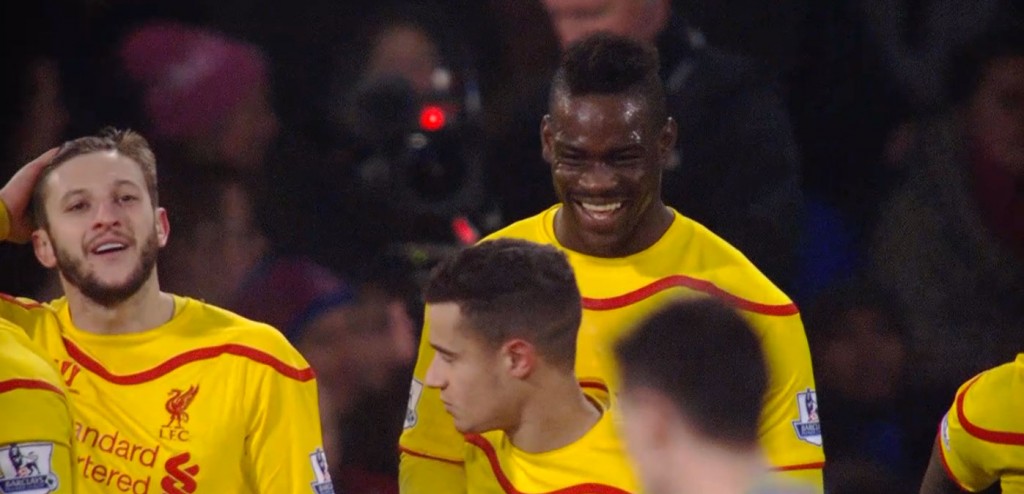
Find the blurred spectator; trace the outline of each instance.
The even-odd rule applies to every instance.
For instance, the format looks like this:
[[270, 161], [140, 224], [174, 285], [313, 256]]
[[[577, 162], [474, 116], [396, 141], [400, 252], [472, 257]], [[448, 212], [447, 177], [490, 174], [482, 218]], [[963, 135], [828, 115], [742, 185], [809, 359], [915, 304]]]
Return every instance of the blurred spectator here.
[[123, 37], [118, 52], [124, 71], [139, 91], [146, 130], [163, 161], [171, 163], [170, 174], [185, 167], [218, 164], [253, 171], [263, 167], [267, 151], [279, 133], [279, 124], [271, 104], [271, 87], [266, 56], [260, 48], [204, 27], [172, 21], [151, 20], [141, 23]]
[[[830, 492], [841, 487], [845, 489], [858, 484], [859, 472], [878, 471], [886, 480], [883, 485], [893, 481], [912, 484], [923, 474], [934, 433], [934, 424], [928, 419], [942, 416], [945, 394], [910, 387], [906, 379], [912, 368], [908, 353], [909, 335], [897, 302], [883, 288], [862, 280], [850, 280], [837, 283], [821, 293], [804, 313], [815, 373], [828, 461], [825, 468], [826, 490]], [[910, 492], [894, 490], [881, 492]]]
[[906, 177], [882, 208], [881, 220], [870, 251], [874, 278], [892, 287], [896, 298], [906, 312], [911, 334], [910, 356], [919, 370], [910, 379], [946, 387], [949, 394], [971, 375], [1010, 359], [1020, 340], [1020, 329], [1024, 316], [1024, 204], [1024, 30], [1016, 28], [986, 33], [956, 57], [951, 73], [954, 104], [940, 113], [923, 117], [915, 123], [916, 133], [902, 165]]
[[[585, 34], [605, 30], [653, 43], [660, 49], [661, 73], [668, 95], [669, 111], [679, 125], [676, 156], [664, 175], [664, 202], [711, 229], [743, 252], [777, 285], [791, 290], [802, 211], [798, 155], [786, 109], [774, 76], [768, 69], [738, 55], [708, 45], [701, 34], [687, 24], [680, 13], [672, 12], [670, 0], [543, 0], [562, 47]], [[547, 92], [524, 104], [518, 129], [497, 144], [493, 151], [491, 176], [505, 221], [511, 222], [536, 213], [554, 202], [548, 172], [534, 143], [546, 104]]]
[[[57, 25], [44, 3], [34, 2], [28, 5], [4, 3], [0, 31], [5, 49], [4, 68], [0, 80], [0, 132], [3, 140], [0, 150], [0, 180], [5, 181], [23, 164], [62, 141], [69, 122], [69, 116], [65, 105], [62, 75], [59, 64], [57, 41], [46, 35]], [[36, 298], [48, 300], [43, 290], [52, 276], [35, 260], [31, 245], [25, 244], [1, 243], [0, 248], [0, 292], [30, 295]]]

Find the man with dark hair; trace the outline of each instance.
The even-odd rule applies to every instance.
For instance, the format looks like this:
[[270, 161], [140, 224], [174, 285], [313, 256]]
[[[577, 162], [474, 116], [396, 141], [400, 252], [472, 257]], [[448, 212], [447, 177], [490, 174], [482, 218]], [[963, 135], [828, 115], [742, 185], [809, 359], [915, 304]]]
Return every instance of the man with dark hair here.
[[[658, 72], [667, 96], [666, 110], [680, 128], [663, 176], [663, 199], [666, 204], [713, 231], [741, 251], [778, 286], [790, 290], [794, 277], [803, 206], [799, 153], [778, 79], [772, 71], [752, 60], [708, 43], [702, 34], [690, 26], [669, 0], [542, 0], [563, 51], [584, 37], [599, 32], [608, 32], [655, 46], [660, 54]], [[527, 144], [545, 110], [539, 94], [522, 105], [521, 131], [513, 133], [495, 154], [494, 179], [500, 188], [496, 192], [507, 219], [517, 220], [545, 209], [553, 198], [543, 186], [544, 168]]]
[[766, 362], [757, 338], [747, 322], [732, 308], [714, 298], [700, 297], [674, 303], [659, 311], [639, 325], [636, 331], [616, 344], [615, 351], [622, 373], [621, 409], [627, 446], [636, 463], [644, 488], [651, 494], [719, 493], [724, 494], [748, 494], [760, 492], [789, 492], [778, 486], [769, 488], [768, 467], [758, 441], [758, 421], [768, 385]]
[[494, 239], [469, 248], [446, 260], [434, 271], [424, 291], [430, 332], [428, 342], [434, 353], [423, 384], [437, 390], [458, 431], [466, 435], [465, 464], [467, 492], [547, 492], [586, 489], [614, 492], [635, 492], [636, 482], [624, 448], [619, 440], [610, 414], [602, 405], [584, 395], [574, 374], [577, 334], [581, 318], [581, 301], [575, 278], [564, 253], [554, 247], [515, 239]]
[[331, 492], [330, 478], [311, 462], [323, 455], [315, 376], [305, 361], [277, 330], [197, 300], [161, 291], [156, 270], [157, 253], [168, 241], [169, 224], [166, 210], [158, 206], [156, 161], [147, 141], [136, 132], [111, 129], [100, 134], [72, 140], [28, 163], [0, 190], [0, 239], [31, 240], [38, 262], [58, 272], [65, 296], [46, 304], [0, 295], [0, 316], [20, 326], [57, 364], [70, 394], [77, 458], [75, 471], [79, 493], [152, 491], [183, 492], [291, 493], [308, 492], [311, 486], [320, 494]]
[[[769, 390], [760, 421], [759, 437], [774, 468], [821, 485], [822, 440], [817, 420], [804, 414], [804, 396], [815, 393], [808, 347], [798, 311], [789, 298], [753, 266], [740, 252], [702, 226], [664, 205], [661, 198], [661, 172], [675, 145], [676, 123], [665, 115], [656, 54], [651, 48], [622, 37], [602, 34], [586, 38], [567, 50], [551, 90], [549, 114], [543, 118], [541, 133], [543, 156], [549, 163], [560, 204], [493, 234], [488, 238], [519, 238], [551, 245], [565, 252], [575, 271], [583, 301], [583, 317], [577, 344], [576, 375], [588, 395], [611, 400], [619, 389], [612, 345], [643, 317], [670, 300], [697, 293], [713, 294], [741, 309], [760, 337], [769, 361]], [[438, 392], [422, 387], [434, 350], [429, 346], [430, 326], [426, 325], [411, 389], [409, 410], [402, 439], [401, 487], [404, 493], [457, 491], [464, 482], [460, 461], [462, 440], [444, 410]]]

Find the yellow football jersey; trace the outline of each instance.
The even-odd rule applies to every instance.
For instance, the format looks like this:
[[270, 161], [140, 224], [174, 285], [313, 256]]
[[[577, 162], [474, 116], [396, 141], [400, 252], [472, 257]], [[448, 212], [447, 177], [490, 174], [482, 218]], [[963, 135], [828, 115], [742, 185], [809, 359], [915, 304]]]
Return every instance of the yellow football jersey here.
[[80, 493], [320, 493], [333, 492], [322, 447], [316, 385], [312, 369], [277, 330], [193, 299], [175, 296], [175, 313], [171, 320], [159, 327], [136, 334], [98, 335], [74, 327], [65, 298], [46, 304], [8, 297], [0, 299], [0, 315], [21, 325], [57, 365], [71, 401], [76, 442], [76, 474]]
[[466, 494], [488, 494], [570, 492], [582, 494], [624, 494], [638, 492], [638, 481], [610, 413], [606, 410], [597, 423], [582, 438], [557, 450], [533, 454], [515, 448], [503, 430], [465, 436]]
[[940, 424], [939, 439], [943, 463], [950, 478], [966, 491], [979, 492], [999, 481], [1003, 493], [1024, 493], [1024, 352], [1013, 361], [983, 372], [960, 386], [952, 406]]
[[[574, 270], [583, 299], [584, 312], [578, 339], [576, 373], [586, 391], [601, 401], [618, 391], [618, 377], [612, 345], [643, 318], [672, 298], [711, 294], [729, 302], [748, 318], [761, 340], [769, 368], [769, 388], [761, 420], [761, 444], [775, 469], [815, 484], [820, 489], [824, 455], [811, 362], [804, 329], [796, 306], [736, 249], [699, 224], [677, 213], [668, 231], [654, 245], [639, 253], [624, 258], [599, 258], [568, 250], [555, 238], [553, 222], [559, 205], [540, 214], [513, 224], [483, 239], [518, 238], [555, 246], [565, 251]], [[400, 445], [403, 452], [401, 484], [404, 493], [436, 492], [436, 488], [418, 483], [405, 469], [425, 470], [418, 463], [424, 458], [438, 459], [436, 469], [449, 471], [436, 477], [456, 475], [450, 466], [461, 459], [462, 440], [440, 402], [438, 390], [425, 388], [422, 383], [434, 352], [427, 342], [428, 326], [424, 330], [410, 392], [410, 401]]]
[[60, 377], [50, 360], [26, 336], [22, 329], [0, 318], [0, 493], [75, 493], [73, 435], [71, 414]]

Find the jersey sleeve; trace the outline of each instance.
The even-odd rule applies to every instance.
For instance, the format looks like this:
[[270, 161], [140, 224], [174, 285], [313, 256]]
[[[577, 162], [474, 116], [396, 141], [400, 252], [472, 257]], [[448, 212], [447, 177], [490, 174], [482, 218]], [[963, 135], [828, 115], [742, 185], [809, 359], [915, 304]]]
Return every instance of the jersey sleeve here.
[[993, 462], [984, 462], [985, 458], [996, 458], [996, 453], [990, 450], [991, 444], [972, 435], [966, 430], [958, 412], [958, 403], [962, 403], [964, 408], [971, 406], [965, 402], [973, 397], [966, 392], [976, 379], [972, 379], [958, 390], [954, 403], [940, 423], [939, 436], [941, 458], [947, 474], [961, 489], [971, 492], [977, 492], [985, 489], [998, 480], [999, 473], [990, 468]]
[[311, 368], [290, 346], [284, 353], [292, 356], [284, 362], [290, 367], [285, 368], [256, 364], [251, 372], [247, 394], [253, 396], [246, 440], [246, 465], [259, 493], [310, 493], [325, 494], [334, 492], [323, 447], [316, 381]]
[[759, 331], [768, 369], [769, 385], [761, 418], [760, 433], [761, 442], [769, 461], [777, 473], [787, 478], [818, 486], [818, 493], [823, 490], [822, 471], [825, 459], [811, 359], [806, 337], [799, 314], [785, 316], [758, 314], [750, 314], [751, 322]]
[[439, 390], [423, 385], [426, 373], [435, 352], [429, 345], [429, 325], [425, 323], [423, 330], [409, 395], [409, 402], [400, 442], [402, 456], [400, 464], [400, 490], [402, 494], [441, 493], [465, 493], [465, 475], [463, 469], [464, 439], [455, 429], [453, 419], [446, 412], [441, 402]]
[[41, 351], [33, 346], [21, 331], [0, 319], [0, 425], [0, 492], [35, 491], [32, 486], [45, 487], [41, 492], [75, 493], [75, 466], [73, 421], [65, 390], [56, 371]]

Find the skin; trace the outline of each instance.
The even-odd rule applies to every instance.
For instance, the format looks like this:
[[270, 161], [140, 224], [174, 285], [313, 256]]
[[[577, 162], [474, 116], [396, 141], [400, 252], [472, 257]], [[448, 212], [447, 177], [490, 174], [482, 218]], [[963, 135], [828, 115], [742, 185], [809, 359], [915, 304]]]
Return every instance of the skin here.
[[978, 149], [989, 159], [1018, 178], [1024, 177], [1024, 58], [1012, 57], [993, 60], [985, 72], [974, 95], [968, 103], [966, 110], [966, 118], [969, 137]]
[[[586, 254], [601, 257], [623, 257], [645, 250], [660, 238], [672, 223], [673, 215], [661, 200], [661, 176], [677, 137], [676, 124], [671, 118], [655, 123], [643, 98], [628, 94], [598, 94], [570, 96], [563, 93], [555, 98], [549, 114], [544, 117], [541, 129], [542, 155], [551, 166], [555, 191], [563, 205], [555, 219], [555, 235], [565, 247]], [[619, 205], [614, 211], [596, 211], [586, 205], [608, 208]]]
[[[156, 251], [166, 245], [170, 229], [166, 211], [153, 205], [140, 166], [132, 160], [113, 152], [95, 152], [76, 157], [63, 163], [45, 178], [45, 211], [49, 226], [34, 231], [31, 236], [36, 257], [44, 267], [58, 269], [75, 324], [86, 331], [102, 333], [136, 332], [158, 326], [170, 319], [173, 313], [173, 297], [160, 291], [155, 266]], [[31, 193], [31, 188], [12, 190], [9, 182], [0, 195], [7, 205], [7, 197]], [[102, 246], [114, 246], [104, 253]], [[16, 212], [24, 215], [25, 209]]]

